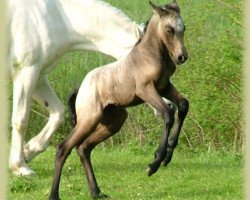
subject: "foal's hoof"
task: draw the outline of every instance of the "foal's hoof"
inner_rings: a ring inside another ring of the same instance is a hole
[[[49,200],[62,200],[58,197],[60,196],[51,196],[50,195]]]
[[[161,164],[164,168],[165,167],[167,166],[169,162],[168,162],[164,160]]]
[[[146,170],[147,174],[149,177],[154,174],[157,170],[153,168],[152,167],[150,164],[149,166]]]
[[[171,159],[164,159],[166,160],[162,161],[161,165],[164,167],[165,167],[170,163]]]
[[[164,158],[164,162],[163,160],[161,164],[162,164],[162,166],[166,167],[170,162],[172,159],[172,155],[167,156],[169,155],[167,155],[165,159]]]
[[[101,194],[93,196],[92,198],[95,199],[104,199],[111,198],[107,195],[102,193]]]
[[[148,167],[146,170],[146,172],[149,177],[153,174],[151,168]]]

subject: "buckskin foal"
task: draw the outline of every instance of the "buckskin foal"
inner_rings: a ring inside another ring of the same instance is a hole
[[[50,199],[59,199],[59,184],[62,168],[73,147],[76,147],[85,171],[89,188],[93,198],[107,197],[103,193],[102,195],[97,184],[91,162],[90,155],[95,146],[119,131],[126,119],[127,115],[126,107],[137,105],[146,102],[158,111],[161,115],[164,121],[164,129],[160,144],[155,154],[155,159],[148,167],[147,172],[149,176],[156,172],[162,163],[165,167],[171,161],[172,155],[178,141],[178,137],[189,106],[187,99],[180,95],[170,81],[170,78],[176,70],[176,64],[180,64],[185,62],[187,58],[187,52],[183,42],[183,37],[185,28],[181,17],[179,8],[176,2],[173,2],[164,6],[157,6],[151,3],[154,13],[150,20],[145,34],[140,43],[138,43],[126,57],[116,62],[95,69],[88,73],[82,83],[77,95],[74,93],[70,100],[71,109],[76,120],[76,125],[71,133],[58,147],[55,162],[55,171]],[[162,98],[163,96],[173,102],[178,108],[177,120],[171,134],[170,131],[174,123],[174,111]]]

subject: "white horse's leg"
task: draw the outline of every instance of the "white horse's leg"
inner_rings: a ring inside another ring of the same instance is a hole
[[[12,123],[12,138],[10,152],[9,162],[9,166],[12,171],[16,175],[28,176],[33,174],[34,172],[29,168],[25,162],[23,152],[23,147],[26,130],[27,125],[29,117],[31,102],[32,97],[32,93],[34,89],[38,79],[39,71],[36,66],[25,67],[21,68],[15,76],[13,83],[13,100]]]
[[[47,78],[48,77],[44,77],[38,82],[37,86],[34,91],[33,96],[33,98],[46,108],[49,112],[50,115],[49,120],[46,125],[38,135],[33,138],[25,145],[24,150],[25,159],[27,162],[31,161],[34,157],[45,150],[49,144],[51,138],[56,130],[62,122],[64,118],[64,107],[51,87]]]

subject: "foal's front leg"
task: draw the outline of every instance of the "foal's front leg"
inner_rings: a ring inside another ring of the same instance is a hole
[[[169,137],[168,141],[167,154],[163,162],[162,161],[163,166],[165,166],[170,162],[172,158],[173,152],[178,143],[178,140],[182,125],[188,112],[189,107],[189,103],[187,99],[182,96],[170,82],[169,85],[167,89],[166,90],[164,97],[168,98],[171,101],[176,105],[178,109],[177,120],[172,130],[172,134]]]
[[[167,155],[168,139],[170,131],[174,123],[174,111],[170,107],[161,97],[156,90],[153,82],[144,86],[138,87],[141,89],[136,91],[137,96],[157,110],[161,115],[163,119],[165,124],[160,144],[155,154],[155,159],[150,165],[149,163],[149,167],[147,170],[148,176],[150,176],[155,173],[158,169],[161,163]]]

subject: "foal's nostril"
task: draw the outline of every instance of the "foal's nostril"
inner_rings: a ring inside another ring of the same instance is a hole
[[[181,55],[178,57],[178,61],[182,63],[184,63],[185,62],[187,58],[183,55]]]

